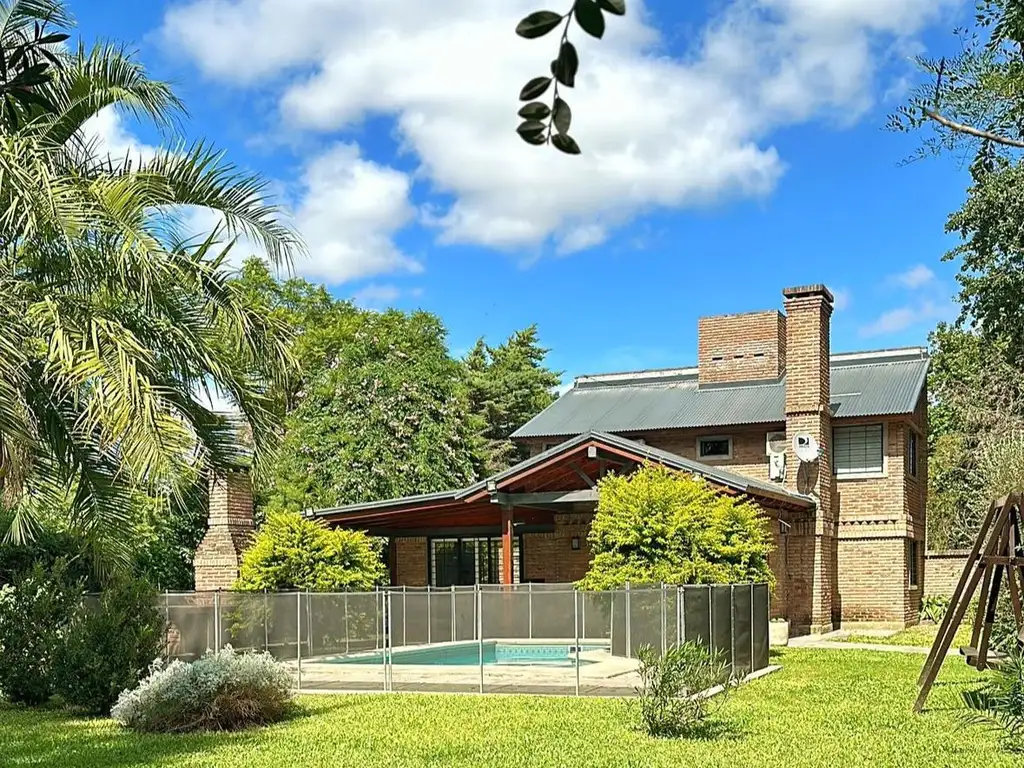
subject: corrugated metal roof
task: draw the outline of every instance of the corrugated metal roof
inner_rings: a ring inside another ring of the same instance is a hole
[[[592,430],[606,432],[637,432],[663,429],[729,426],[784,422],[785,378],[776,381],[698,386],[694,369],[686,369],[653,377],[646,373],[580,377],[569,391],[513,434],[513,438],[523,438],[573,435]],[[909,413],[914,410],[927,375],[928,359],[924,349],[915,349],[838,355],[832,357],[831,376],[832,411],[836,417],[876,416]]]

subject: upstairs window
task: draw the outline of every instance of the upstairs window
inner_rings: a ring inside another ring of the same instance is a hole
[[[833,438],[832,453],[835,474],[838,478],[862,475],[877,475],[884,472],[883,438],[883,424],[864,425],[837,427],[833,428]]]
[[[917,477],[919,470],[919,438],[917,432],[912,428],[908,426],[908,445],[907,449],[908,465],[908,471],[911,476]]]
[[[715,436],[711,437],[702,437],[697,439],[697,457],[699,461],[716,460],[727,460],[732,458],[732,438],[727,436]]]

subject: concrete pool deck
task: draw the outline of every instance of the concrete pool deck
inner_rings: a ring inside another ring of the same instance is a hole
[[[388,670],[391,690],[402,691],[479,693],[481,689],[481,666],[402,663],[402,652],[421,651],[429,647],[478,647],[474,641],[423,646],[408,646],[394,649],[394,662]],[[571,665],[515,663],[483,665],[482,690],[486,693],[519,693],[571,695],[576,693],[576,667]],[[319,657],[301,661],[301,691],[383,691],[385,687],[385,663],[339,663],[330,661],[331,657]],[[640,682],[637,672],[637,660],[614,656],[607,650],[588,650],[580,653],[579,684],[580,695],[603,696],[632,696]],[[572,646],[573,642],[562,639],[498,640],[485,641],[521,645],[543,645]],[[593,646],[601,643],[581,640],[580,645]],[[293,672],[299,673],[298,663],[290,662]],[[359,655],[372,658],[378,651]]]

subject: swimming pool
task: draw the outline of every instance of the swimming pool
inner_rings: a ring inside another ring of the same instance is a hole
[[[575,647],[571,644],[545,644],[484,641],[483,646],[483,665],[532,665],[572,667],[576,660]],[[475,642],[445,644],[411,649],[397,649],[392,652],[392,663],[400,665],[477,666],[480,662],[480,646]],[[348,664],[383,664],[383,651],[324,659],[325,663]],[[607,651],[607,645],[580,645],[580,654],[596,651]],[[593,660],[581,658],[580,665],[592,663]]]

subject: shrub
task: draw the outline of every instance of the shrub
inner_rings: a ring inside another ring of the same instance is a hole
[[[922,598],[921,618],[936,623],[940,623],[950,606],[950,597],[943,595],[929,595]]]
[[[638,650],[640,686],[637,690],[642,726],[649,735],[659,737],[696,736],[706,725],[712,706],[722,703],[729,688],[728,670],[722,656],[697,643],[688,642],[668,648],[661,657],[647,644]],[[709,689],[725,683],[722,693],[714,697],[704,695]]]
[[[1024,752],[1024,657],[1016,647],[1010,649],[1005,659],[993,669],[984,688],[964,693],[965,704],[973,711],[967,718],[968,722],[989,724],[1002,732],[1004,746],[1011,751]]]
[[[110,583],[100,596],[87,598],[80,607],[55,655],[54,672],[54,689],[69,705],[80,707],[94,714],[107,714],[121,691],[135,686],[161,650],[164,622],[157,608],[156,593],[144,579],[122,579]]]
[[[647,465],[629,477],[610,475],[600,480],[598,505],[589,536],[593,556],[589,571],[579,584],[582,589],[595,590],[619,588],[629,582],[636,584],[668,583],[673,584],[775,582],[767,558],[773,547],[768,520],[757,505],[747,500],[719,493],[703,479],[655,465]]]
[[[236,589],[248,591],[297,589],[324,592],[371,589],[385,580],[388,571],[381,557],[381,541],[358,531],[328,528],[320,521],[308,519],[291,512],[271,513],[251,546],[243,555]]]
[[[189,664],[176,660],[167,665],[159,661],[154,663],[148,676],[133,690],[123,691],[110,715],[125,727],[144,732],[184,732],[204,730],[234,730],[277,722],[286,715],[291,702],[291,673],[267,653],[238,653],[228,646],[221,650],[205,654],[202,658]]]
[[[46,702],[53,693],[55,655],[66,634],[72,617],[82,600],[81,582],[69,575],[66,560],[56,560],[49,571],[38,564],[4,591],[0,600],[0,691],[10,702],[36,705]]]

